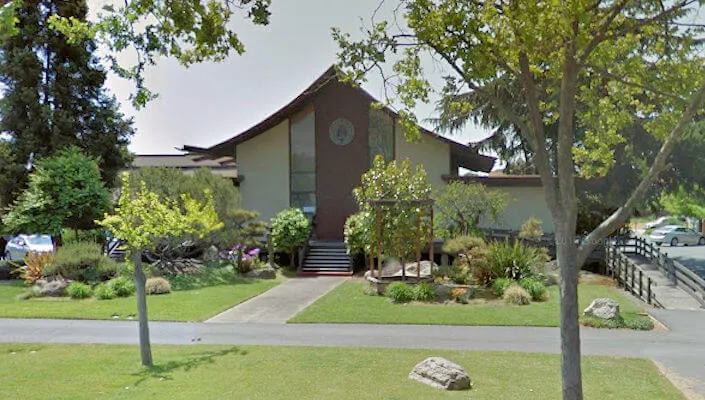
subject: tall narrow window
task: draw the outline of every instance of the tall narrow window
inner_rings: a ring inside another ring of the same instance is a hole
[[[393,119],[389,114],[381,110],[371,109],[369,115],[369,127],[368,152],[370,159],[370,166],[376,155],[382,155],[387,163],[394,158],[394,146]]]
[[[314,110],[292,117],[290,130],[291,138],[291,188],[291,206],[301,208],[307,215],[311,216],[315,213],[316,207],[316,172],[315,149],[315,119]]]

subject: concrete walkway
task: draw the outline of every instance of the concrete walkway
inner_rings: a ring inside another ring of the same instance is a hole
[[[206,323],[242,323],[246,322],[272,324],[284,324],[289,319],[343,282],[348,277],[319,276],[321,277],[299,277],[290,279],[258,296],[239,304],[232,308],[221,313],[206,321]]]
[[[662,304],[665,309],[672,310],[697,310],[701,309],[700,303],[689,294],[672,282],[658,267],[645,257],[629,253],[628,257],[640,268],[644,271],[645,277],[650,277],[655,286],[652,287],[652,291],[658,301]]]

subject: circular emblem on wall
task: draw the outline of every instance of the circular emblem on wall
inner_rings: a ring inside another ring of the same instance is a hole
[[[348,120],[343,118],[337,118],[330,126],[329,131],[329,135],[332,142],[340,146],[344,146],[348,144],[353,140],[355,133],[354,127],[352,123]]]

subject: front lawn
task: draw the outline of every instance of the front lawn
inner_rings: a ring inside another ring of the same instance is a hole
[[[422,303],[396,304],[389,302],[386,297],[365,295],[363,290],[367,282],[345,282],[301,312],[288,322],[297,323],[355,323],[400,324],[463,325],[488,326],[543,326],[554,327],[559,325],[559,295],[557,286],[548,286],[549,300],[544,302],[535,302],[522,306],[506,305],[501,300],[484,303],[475,301],[467,305]],[[644,310],[622,296],[614,288],[595,284],[581,284],[579,288],[579,302],[581,311],[589,305],[594,298],[607,297],[615,299],[620,303],[620,310],[626,322],[649,318],[640,315]]]
[[[139,365],[139,354],[137,346],[2,344],[0,348],[0,376],[4,377],[0,390],[0,398],[15,399],[94,399],[99,398],[122,399],[212,399],[229,398],[255,400],[260,399],[469,399],[560,399],[559,355],[406,349],[334,348],[247,346],[154,346],[155,367],[147,370]],[[683,395],[665,378],[650,360],[585,356],[582,361],[585,398],[632,400],[650,399],[669,400],[684,399]],[[409,380],[407,376],[415,364],[430,356],[446,357],[466,368],[475,386],[469,391],[446,392]]]
[[[173,290],[171,294],[148,296],[148,311],[150,320],[175,321],[203,321],[231,307],[257,295],[279,284],[282,280],[256,280],[237,278],[227,284],[199,287],[195,284],[193,289],[185,290]],[[18,300],[18,296],[26,290],[22,281],[15,281],[10,283],[0,284],[0,317],[19,318],[101,319],[111,319],[117,315],[121,320],[136,315],[136,296],[107,300],[88,299],[84,300],[74,300],[65,297],[57,298],[34,298],[27,300]]]

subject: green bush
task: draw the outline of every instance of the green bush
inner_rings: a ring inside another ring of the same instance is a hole
[[[527,291],[523,288],[517,284],[512,284],[505,289],[503,296],[504,301],[509,304],[520,305],[525,305],[530,304],[531,297]]]
[[[580,322],[585,326],[597,328],[603,328],[616,329],[623,328],[635,330],[652,330],[654,327],[653,321],[649,317],[644,317],[629,319],[618,318],[609,320],[596,317],[584,315],[580,317]]]
[[[146,294],[149,295],[167,294],[171,292],[171,288],[170,284],[168,280],[162,277],[151,277],[146,280],[145,285]]]
[[[456,284],[461,284],[465,285],[470,283],[472,276],[471,272],[466,265],[459,263],[454,263],[453,265],[447,266],[442,266],[434,270],[435,281],[441,283],[445,281],[449,281]]]
[[[347,254],[356,254],[360,253],[365,254],[367,248],[371,242],[371,233],[372,223],[371,214],[368,212],[359,212],[348,217],[345,222],[344,229],[344,238]]]
[[[433,288],[427,282],[421,282],[413,286],[413,300],[418,301],[425,302],[429,302],[435,300],[435,292]]]
[[[492,282],[491,286],[495,295],[499,297],[503,296],[505,291],[513,282],[513,281],[507,278],[497,278]]]
[[[101,283],[94,288],[94,295],[97,299],[102,300],[107,300],[115,298],[117,295],[115,291],[111,286],[106,283]]]
[[[403,282],[392,282],[388,287],[386,291],[386,295],[395,303],[406,303],[414,299],[414,292],[412,288],[407,284]]]
[[[67,294],[74,299],[82,299],[90,297],[92,293],[90,286],[81,282],[75,281],[70,283],[66,289]]]
[[[546,249],[529,246],[523,244],[518,241],[510,242],[507,240],[491,242],[488,246],[488,278],[491,274],[491,281],[499,277],[504,277],[516,280],[528,277],[532,277],[549,259]]]
[[[519,281],[519,285],[527,291],[530,295],[533,301],[545,301],[548,297],[548,293],[544,284],[540,281],[536,279],[532,278],[524,278]]]
[[[67,279],[88,282],[96,282],[109,279],[116,275],[119,271],[120,265],[111,259],[103,255],[101,247],[99,244],[92,242],[75,242],[64,245],[56,251],[54,262],[45,269],[44,274],[48,276],[53,275],[59,275]]]
[[[294,267],[294,256],[297,249],[305,244],[308,239],[311,229],[311,221],[306,217],[301,209],[293,208],[278,213],[271,221],[271,240],[275,251],[285,252],[289,254],[290,258],[291,267]]]
[[[112,288],[115,293],[118,297],[127,297],[133,295],[135,291],[135,286],[133,280],[124,276],[119,276],[114,278],[107,282],[107,285]]]
[[[471,250],[477,247],[484,247],[485,243],[483,239],[475,236],[463,235],[447,240],[442,247],[443,252],[448,254],[455,255],[462,253],[466,253]]]

